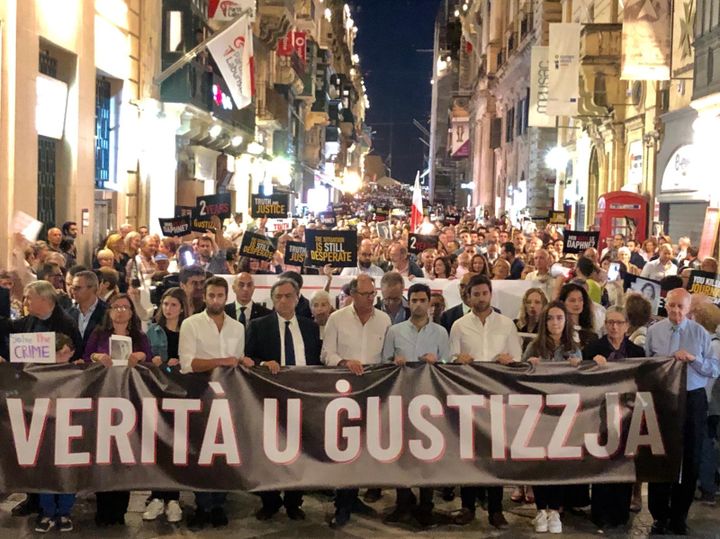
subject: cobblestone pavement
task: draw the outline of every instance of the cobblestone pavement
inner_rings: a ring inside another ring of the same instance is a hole
[[[289,520],[282,511],[268,522],[258,522],[253,515],[259,504],[259,498],[247,493],[234,493],[230,495],[227,507],[230,523],[229,527],[218,529],[207,529],[197,532],[189,531],[184,523],[176,526],[168,524],[163,517],[154,522],[143,522],[142,518],[147,492],[136,492],[132,494],[125,527],[97,528],[94,523],[94,501],[91,496],[79,499],[73,512],[75,532],[62,534],[66,538],[129,538],[148,539],[157,537],[260,538],[304,538],[321,539],[327,537],[354,538],[409,537],[413,535],[431,538],[499,537],[512,538],[534,537],[531,521],[535,513],[534,506],[516,504],[509,500],[510,491],[506,489],[504,507],[511,528],[502,532],[488,526],[486,513],[478,507],[477,518],[471,525],[460,527],[445,523],[422,531],[410,524],[386,525],[382,523],[382,514],[389,512],[395,498],[394,490],[384,490],[382,500],[372,505],[379,513],[377,517],[353,516],[350,524],[338,532],[331,530],[326,523],[333,513],[332,499],[319,493],[306,495],[303,507],[308,518],[300,523]],[[573,538],[606,537],[647,537],[652,520],[645,506],[644,510],[633,518],[631,525],[626,529],[607,532],[601,535],[587,517],[573,515],[564,515],[564,536]],[[41,535],[34,532],[31,519],[12,517],[9,510],[23,498],[23,494],[12,494],[0,506],[0,538],[18,539]],[[693,537],[720,537],[720,507],[709,507],[696,502],[692,507],[689,523]],[[436,509],[439,519],[447,522],[452,512],[460,508],[459,496],[452,502],[443,502],[438,494],[436,498]],[[182,493],[181,502],[188,515],[192,512],[193,500],[191,493]],[[58,536],[58,532],[54,531],[47,535]]]

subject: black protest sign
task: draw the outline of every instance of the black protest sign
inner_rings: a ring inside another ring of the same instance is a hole
[[[408,250],[410,253],[419,254],[428,249],[436,249],[438,246],[439,237],[436,235],[425,235],[410,233],[408,237]]]
[[[707,296],[716,304],[720,304],[720,275],[713,273],[696,270],[693,270],[688,281],[688,291],[692,294],[702,294]]]
[[[391,211],[387,208],[377,208],[374,213],[374,221],[378,222],[382,222],[387,220]]]
[[[307,249],[305,243],[289,241],[286,244],[285,251],[284,264],[292,266],[303,266],[304,263],[307,256]]]
[[[217,215],[221,220],[230,217],[231,213],[231,197],[230,193],[223,193],[221,194],[209,195],[197,197],[196,202],[196,214],[201,217]]]
[[[191,206],[175,205],[175,215],[176,217],[185,216],[192,216],[193,213],[195,209],[195,207]]]
[[[449,226],[458,224],[460,220],[460,215],[456,213],[452,213],[450,214],[446,214],[444,220],[445,224]]]
[[[337,225],[337,220],[335,212],[331,211],[328,211],[319,213],[319,218],[322,225],[330,227],[333,227]]]
[[[307,229],[305,232],[306,246],[310,265],[321,266],[329,264],[335,267],[354,267],[357,263],[357,233],[354,231],[339,231],[313,230]]]
[[[274,194],[272,195],[253,195],[251,202],[252,214],[254,218],[259,218],[263,217],[272,218],[287,218],[289,210],[289,194]]]
[[[159,218],[159,222],[163,236],[168,237],[179,237],[187,235],[191,232],[191,216],[186,215],[184,216],[169,218]]]
[[[215,232],[215,226],[212,219],[212,216],[208,215],[203,216],[198,214],[198,212],[194,209],[191,219],[191,230],[195,232],[201,232],[199,233],[210,232]]]
[[[599,232],[577,231],[566,231],[564,235],[563,254],[582,254],[587,248],[597,248],[599,243]]]
[[[567,225],[567,217],[564,211],[558,211],[550,210],[548,217],[548,223],[552,225]]]
[[[261,260],[272,261],[275,251],[275,249],[272,240],[263,235],[250,232],[246,232],[243,236],[239,252],[239,256],[242,256]]]

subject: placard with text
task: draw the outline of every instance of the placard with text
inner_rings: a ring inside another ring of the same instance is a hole
[[[196,214],[201,217],[217,215],[222,221],[222,219],[229,218],[231,214],[231,197],[230,193],[220,193],[222,194],[209,195],[197,197],[196,202]]]
[[[214,233],[215,227],[212,220],[212,216],[208,215],[202,216],[194,209],[191,219],[191,230],[195,232],[205,233],[206,232]]]
[[[306,244],[301,242],[287,241],[285,248],[284,264],[292,266],[303,266],[304,263],[307,256],[307,251]]]
[[[56,352],[55,343],[56,337],[54,332],[38,332],[36,333],[18,333],[10,335],[10,343],[9,347],[10,357],[10,362],[17,363],[39,363],[43,364],[56,362]]]
[[[408,252],[415,254],[419,254],[428,249],[436,249],[438,246],[439,237],[436,235],[425,235],[410,233],[408,237]]]
[[[306,246],[310,265],[321,266],[328,264],[334,267],[354,267],[357,263],[357,233],[354,231],[341,231],[311,230],[309,229],[305,231]]]
[[[716,305],[720,303],[720,276],[714,273],[695,270],[693,270],[689,279],[687,289],[692,294],[702,294],[709,297]]]
[[[262,217],[273,218],[287,218],[289,210],[289,194],[275,194],[271,195],[253,195],[251,201],[252,216],[257,219]]]
[[[271,239],[263,235],[250,232],[246,232],[243,237],[239,252],[239,256],[242,256],[256,259],[270,261],[272,260],[275,252],[275,248]]]
[[[191,232],[192,222],[191,216],[187,215],[171,218],[159,218],[159,222],[163,236],[168,237],[179,237],[187,235]]]
[[[599,242],[599,232],[585,231],[566,231],[564,234],[563,253],[568,254],[582,254],[586,249],[593,248],[597,249]]]

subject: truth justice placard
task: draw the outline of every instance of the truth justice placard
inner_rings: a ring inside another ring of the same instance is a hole
[[[685,365],[668,357],[612,362],[601,368],[589,361],[578,368],[563,363],[500,365],[495,364],[379,366],[367,369],[362,377],[341,368],[312,367],[283,369],[275,376],[265,368],[216,368],[209,374],[168,373],[153,366],[108,369],[100,365],[34,365],[19,369],[9,364],[0,365],[0,439],[7,441],[0,455],[0,489],[5,492],[90,492],[120,490],[265,490],[466,485],[628,483],[636,481],[677,482],[681,458],[685,400]]]
[[[274,194],[269,196],[263,195],[253,195],[251,201],[252,214],[254,218],[266,217],[271,218],[287,218],[289,210],[289,194]]]
[[[217,215],[221,220],[230,217],[231,213],[231,197],[230,193],[223,193],[221,194],[209,195],[197,197],[196,202],[196,209],[197,215],[201,217]]]
[[[191,216],[187,215],[171,218],[159,218],[159,222],[163,236],[170,237],[179,237],[187,235],[191,232],[192,220]]]
[[[316,230],[306,229],[305,234],[306,246],[310,265],[321,266],[330,264],[334,267],[354,267],[357,263],[357,233],[354,231],[338,231]]]
[[[428,249],[437,249],[439,239],[437,235],[425,235],[410,233],[408,237],[408,250],[410,253],[419,254]]]
[[[703,294],[711,298],[715,304],[720,304],[720,276],[713,273],[693,270],[688,281],[688,291],[692,294]]]
[[[239,255],[251,258],[269,261],[274,257],[275,249],[272,240],[263,235],[247,232],[243,236],[240,248]]]
[[[599,232],[579,231],[565,231],[564,236],[563,253],[568,254],[582,254],[587,248],[597,248],[599,241]]]
[[[307,251],[305,243],[299,242],[287,241],[285,248],[284,264],[294,266],[303,266],[304,263],[307,256]]]

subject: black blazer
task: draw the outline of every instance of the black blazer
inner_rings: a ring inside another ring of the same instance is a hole
[[[260,304],[253,302],[251,311],[250,316],[250,320],[252,320],[266,316],[272,312],[271,310],[267,308]],[[233,301],[232,303],[226,304],[225,309],[226,314],[232,318],[237,320],[236,302]]]
[[[83,341],[81,337],[77,326],[77,322],[70,317],[59,305],[56,305],[50,317],[46,320],[41,320],[33,316],[26,316],[16,320],[11,320],[7,318],[0,318],[0,336],[5,336],[14,333],[52,332],[66,334],[73,342],[76,350],[71,359],[77,359],[83,356]]]
[[[608,339],[607,335],[606,335],[588,344],[583,350],[583,360],[591,360],[597,355],[601,355],[607,359],[614,350]],[[625,338],[622,347],[625,347],[625,358],[641,358],[646,357],[647,354],[643,348],[635,344],[626,337]]]
[[[443,312],[440,319],[440,323],[446,330],[449,334],[454,323],[456,321],[464,315],[463,304],[461,303]]]
[[[246,335],[245,354],[256,362],[257,366],[264,361],[275,361],[280,362],[281,350],[281,345],[277,314],[273,312],[265,317],[250,320],[247,327]],[[312,319],[297,317],[298,323],[303,340],[307,365],[321,365],[320,356],[321,346],[318,326]]]
[[[86,345],[92,332],[103,320],[107,310],[107,304],[101,300],[98,300],[98,303],[88,323],[84,334],[81,333],[83,349]],[[80,312],[78,307],[74,306],[67,311],[67,313],[77,324],[79,318]]]

